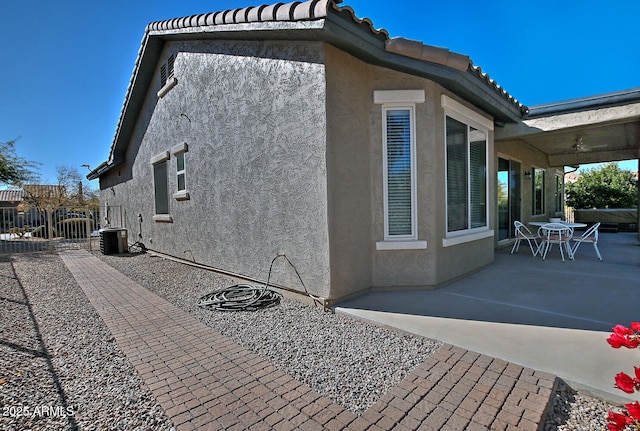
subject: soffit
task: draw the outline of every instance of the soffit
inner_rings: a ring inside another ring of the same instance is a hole
[[[541,151],[547,155],[550,166],[570,166],[583,164],[635,159],[640,158],[640,91],[636,89],[615,93],[530,108],[531,118],[526,119],[517,125],[509,125],[496,133],[496,141],[517,140]]]

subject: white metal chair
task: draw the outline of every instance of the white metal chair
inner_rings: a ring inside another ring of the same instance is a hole
[[[572,254],[574,255],[580,245],[584,242],[592,243],[599,259],[601,261],[603,260],[600,253],[597,245],[598,241],[598,229],[601,223],[597,222],[587,230],[586,230],[582,236],[572,238],[572,240],[576,242],[572,249]]]
[[[558,244],[563,261],[565,261],[564,252],[566,249],[567,254],[570,259],[573,259],[573,255],[570,241],[573,235],[573,230],[569,227],[560,223],[549,223],[542,226],[538,229],[538,235],[541,240],[541,244],[539,250],[543,257],[544,261],[548,251],[551,248],[553,244]]]
[[[539,248],[538,239],[539,239],[538,235],[532,233],[524,224],[519,221],[514,221],[515,231],[515,242],[511,251],[511,254],[518,251],[520,243],[523,239],[527,241],[534,257],[536,256]],[[533,245],[533,244],[535,244],[535,249]]]

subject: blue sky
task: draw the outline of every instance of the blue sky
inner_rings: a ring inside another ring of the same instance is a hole
[[[276,2],[244,0],[211,1],[199,0],[157,0],[146,2],[117,0],[101,1],[70,0],[3,1],[0,47],[4,55],[0,75],[0,143],[20,137],[16,148],[19,156],[42,163],[39,169],[43,182],[56,183],[56,165],[72,166],[88,173],[81,165],[88,164],[93,168],[107,159],[126,91],[145,27],[149,22],[202,13]],[[636,0],[607,2],[586,0],[520,2],[509,0],[488,0],[482,3],[466,1],[346,0],[342,5],[352,6],[359,18],[370,18],[376,28],[385,28],[392,36],[401,36],[469,55],[471,59],[519,101],[527,106],[640,87],[640,33],[637,29],[640,5]],[[626,163],[621,167],[637,169],[637,163]]]

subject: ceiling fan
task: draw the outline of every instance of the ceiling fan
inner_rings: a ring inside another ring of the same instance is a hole
[[[576,153],[581,152],[587,152],[596,149],[603,148],[607,147],[607,144],[589,145],[588,146],[584,144],[583,139],[582,137],[577,137],[579,138],[576,138],[575,142],[572,147],[573,149]]]

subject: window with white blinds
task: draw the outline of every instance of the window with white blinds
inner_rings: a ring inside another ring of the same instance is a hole
[[[446,126],[447,212],[447,232],[454,232],[465,231],[487,227],[487,202],[487,132],[470,126],[447,115]]]
[[[485,132],[470,127],[469,152],[469,183],[470,227],[473,229],[487,226],[487,137]]]
[[[414,110],[413,106],[385,106],[383,109],[384,119],[383,139],[385,218],[385,239],[401,239],[410,240],[417,239],[415,193],[416,186],[415,177],[415,153]]]

